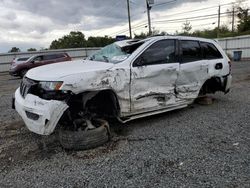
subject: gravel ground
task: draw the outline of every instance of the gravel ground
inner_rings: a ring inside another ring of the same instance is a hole
[[[233,71],[234,81],[231,92],[226,95],[218,93],[214,96],[214,104],[205,106],[194,104],[187,108],[137,120],[112,129],[113,137],[111,141],[105,145],[92,150],[80,151],[65,151],[59,145],[56,134],[44,137],[39,136],[28,131],[15,111],[11,110],[10,100],[15,87],[19,84],[20,80],[12,79],[7,75],[0,75],[0,187],[154,187],[250,187],[250,96],[250,62],[238,62],[233,64]]]

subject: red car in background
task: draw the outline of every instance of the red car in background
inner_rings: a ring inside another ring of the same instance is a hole
[[[63,62],[66,61],[70,61],[72,60],[70,56],[66,53],[54,53],[52,54],[42,54],[36,55],[31,57],[15,58],[11,64],[10,71],[9,69],[9,74],[13,76],[18,76],[23,77],[29,69],[36,67],[53,63]]]

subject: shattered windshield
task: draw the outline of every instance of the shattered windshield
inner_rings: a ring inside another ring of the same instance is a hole
[[[94,61],[99,61],[111,63],[115,63],[114,64],[125,60],[130,54],[125,51],[120,47],[114,43],[103,48],[99,51],[94,54],[87,59]]]

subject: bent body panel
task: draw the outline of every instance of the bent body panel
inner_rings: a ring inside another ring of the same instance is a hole
[[[29,130],[38,134],[43,135],[47,135],[51,134],[54,130],[59,120],[64,112],[68,107],[68,106],[65,102],[53,100],[44,100],[34,95],[28,94],[27,95],[24,100],[20,94],[20,89],[18,88],[15,93],[15,108],[16,110],[22,118],[26,125]],[[28,113],[29,114],[33,114],[35,117],[29,117]]]

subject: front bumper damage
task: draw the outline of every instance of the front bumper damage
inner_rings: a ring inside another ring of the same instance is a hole
[[[20,93],[20,88],[18,88],[15,93],[15,95],[14,106],[16,110],[22,118],[25,124],[29,130],[35,133],[42,135],[47,135],[51,134],[54,130],[59,120],[65,111],[68,107],[68,106],[64,101],[50,100],[46,100],[42,99],[37,96],[31,94],[27,94],[25,98],[22,97]]]

